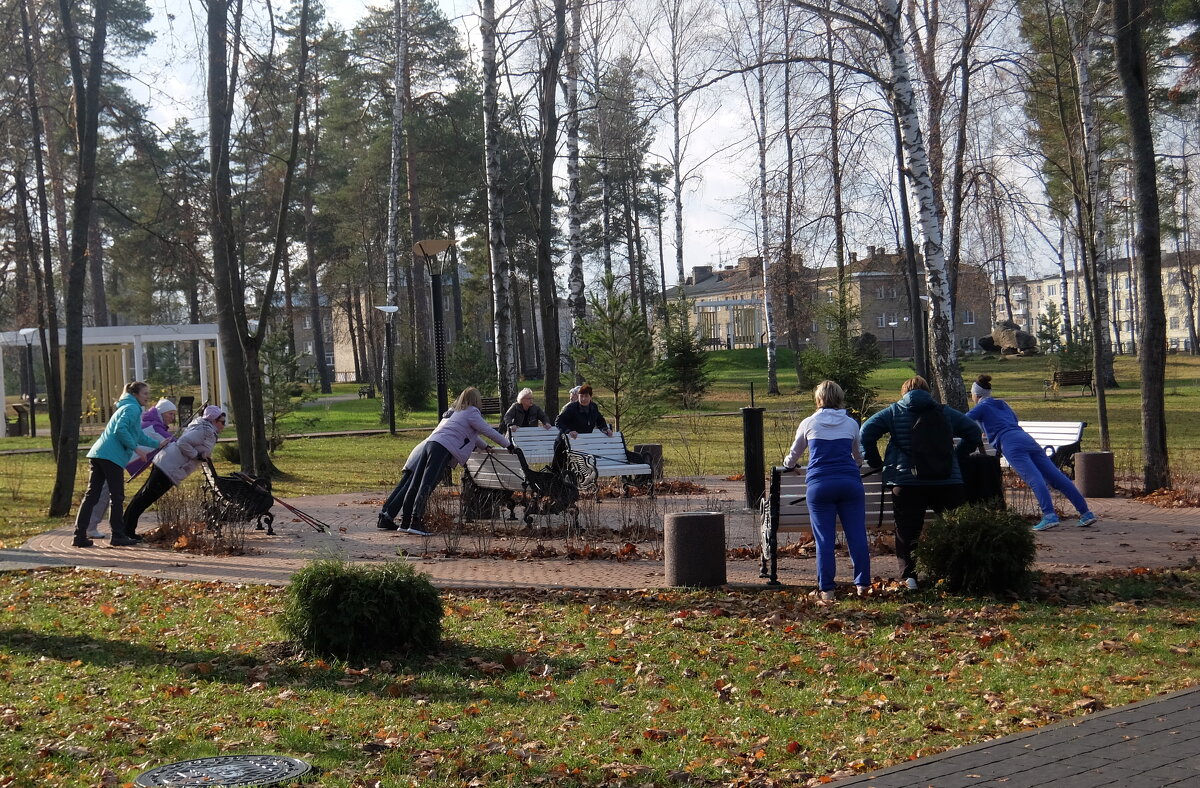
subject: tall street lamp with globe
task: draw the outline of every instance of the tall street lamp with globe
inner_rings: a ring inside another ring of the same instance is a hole
[[[898,324],[896,320],[894,319],[888,322],[891,329],[890,355],[894,359],[896,358],[895,345],[895,329]]]
[[[29,418],[29,437],[36,437],[36,378],[33,357],[32,343],[34,335],[38,332],[38,328],[24,328],[19,330],[19,335],[23,337],[26,343],[26,350],[25,365],[27,378],[26,389],[26,394],[28,398]]]
[[[390,434],[395,437],[396,431],[396,425],[394,401],[393,371],[394,363],[394,317],[399,308],[395,305],[384,305],[374,307],[378,310],[386,314],[385,343],[384,394],[384,406],[387,416]]]

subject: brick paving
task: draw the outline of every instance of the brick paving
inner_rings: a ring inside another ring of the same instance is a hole
[[[374,520],[383,492],[291,498],[288,502],[334,527],[331,533],[321,535],[277,508],[276,536],[250,531],[245,556],[204,556],[149,547],[109,548],[104,541],[89,549],[72,548],[70,528],[64,527],[33,537],[19,549],[0,550],[0,571],[43,567],[72,566],[173,579],[285,585],[293,572],[315,558],[334,555],[355,562],[410,560],[440,588],[647,588],[665,585],[663,561],[641,558],[625,561],[602,560],[446,558],[443,537],[422,538],[375,529]],[[903,764],[836,783],[840,786],[933,786],[943,788],[962,786],[1133,786],[1200,785],[1200,687]],[[1038,534],[1038,569],[1070,573],[1092,573],[1132,567],[1160,568],[1193,565],[1200,550],[1200,508],[1160,509],[1128,499],[1091,500],[1101,522],[1084,529],[1069,522]],[[726,547],[755,547],[758,542],[756,513],[740,507],[741,485],[716,479],[703,480],[711,492],[701,497],[662,496],[658,505],[660,511],[696,511],[718,507],[726,512]],[[815,574],[813,557],[781,556],[780,579],[790,585],[812,586]],[[492,539],[488,546],[524,554],[539,543],[562,550],[562,536],[540,539],[536,533]],[[729,559],[727,577],[732,586],[762,586],[758,560]],[[598,509],[611,525],[635,512],[618,501],[605,501]],[[898,577],[895,561],[888,555],[873,560],[873,574],[886,580]],[[838,559],[839,581],[849,583],[849,561]],[[458,548],[469,551],[486,545],[464,536]],[[142,530],[152,529],[149,513]]]

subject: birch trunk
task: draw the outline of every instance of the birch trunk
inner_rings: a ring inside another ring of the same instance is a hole
[[[918,206],[925,270],[926,289],[930,300],[930,325],[933,348],[932,361],[936,384],[946,404],[965,411],[967,400],[958,360],[951,300],[935,193],[915,102],[901,27],[899,0],[884,0],[880,8],[883,16],[884,40],[891,65],[893,95],[914,194]]]
[[[571,0],[569,43],[565,54],[566,64],[566,91],[568,115],[567,140],[567,161],[568,191],[567,195],[569,272],[568,277],[568,301],[571,311],[572,329],[571,333],[573,340],[581,335],[586,318],[586,305],[582,250],[582,196],[580,182],[580,153],[579,66],[581,31],[581,0]],[[574,381],[576,386],[584,383],[582,375],[576,369]],[[571,358],[572,370],[576,362]]]
[[[511,401],[515,398],[517,378],[512,340],[509,283],[510,269],[505,233],[504,212],[504,186],[500,160],[500,124],[498,102],[497,32],[494,0],[481,0],[481,12],[480,28],[483,68],[485,172],[488,192],[489,255],[491,264],[495,317],[494,322],[498,389],[503,402]]]
[[[761,67],[756,71],[758,92],[758,134],[760,210],[760,249],[763,309],[766,333],[768,395],[779,395],[776,338],[773,315],[769,295],[771,291],[769,271],[770,251],[770,218],[767,181],[768,118],[766,80],[765,70]],[[757,35],[758,53],[761,58],[766,56],[765,10],[761,2],[757,10]]]
[[[401,181],[405,160],[403,146],[403,133],[406,104],[403,87],[407,70],[405,59],[407,50],[403,43],[407,39],[408,16],[408,3],[404,0],[394,0],[393,29],[396,61],[394,65],[393,84],[392,125],[390,139],[390,161],[388,185],[388,205],[385,260],[385,279],[386,283],[385,306],[400,308],[397,277],[400,257],[400,243]],[[384,391],[384,421],[392,425],[395,419],[394,360],[386,351],[389,347],[394,353],[396,311],[387,314],[384,324],[384,357],[375,367],[382,371],[378,381]],[[378,345],[372,339],[371,345],[374,349]]]

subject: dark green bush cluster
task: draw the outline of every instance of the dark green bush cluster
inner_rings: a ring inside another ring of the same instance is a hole
[[[394,562],[378,566],[360,566],[334,560],[314,562],[296,573],[288,588],[288,599],[279,622],[284,634],[319,655],[353,661],[396,653],[428,653],[440,643],[443,610],[439,594],[425,575],[417,573],[408,563]]]
[[[1028,522],[1019,515],[977,504],[968,504],[952,511],[942,513],[926,524],[915,553],[921,572],[931,579],[944,581],[947,590],[960,593],[1001,595],[1022,590],[1028,585],[1036,553],[1035,538]]]
[[[397,360],[394,383],[397,405],[407,411],[424,410],[428,405],[435,386],[431,365],[409,354],[403,354]]]

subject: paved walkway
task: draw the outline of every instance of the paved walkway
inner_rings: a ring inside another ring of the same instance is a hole
[[[420,538],[375,529],[374,520],[383,492],[296,498],[288,502],[334,527],[332,533],[321,535],[277,508],[276,536],[250,531],[245,556],[203,556],[148,547],[110,548],[104,542],[91,549],[72,548],[70,530],[64,527],[32,538],[18,550],[0,550],[0,570],[56,566],[74,566],[184,580],[286,584],[292,573],[312,559],[328,555],[359,562],[409,560],[439,586],[461,588],[644,588],[664,585],[665,577],[661,559],[608,560],[447,558],[445,537]],[[1200,785],[1200,687],[973,746],[953,750],[836,783],[840,786],[935,786],[939,788],[962,786],[1133,786]],[[1200,550],[1200,509],[1161,509],[1125,499],[1091,500],[1102,521],[1090,528],[1080,528],[1069,523],[1038,534],[1038,569],[1086,574],[1122,568],[1183,566],[1194,562]],[[757,544],[756,515],[739,507],[742,485],[717,479],[703,479],[708,492],[699,496],[663,496],[652,510],[643,502],[605,501],[598,510],[612,522],[661,518],[662,511],[726,510],[726,547],[753,547]],[[539,544],[562,552],[562,536],[541,538],[535,533],[487,540],[462,537],[458,550],[507,549],[520,556]],[[785,555],[780,560],[780,579],[787,584],[812,586],[814,579],[814,558]],[[762,586],[758,560],[728,560],[727,575],[731,585]],[[883,555],[873,565],[874,575],[889,579],[898,576],[893,558]],[[848,561],[839,560],[839,580],[849,584]]]

